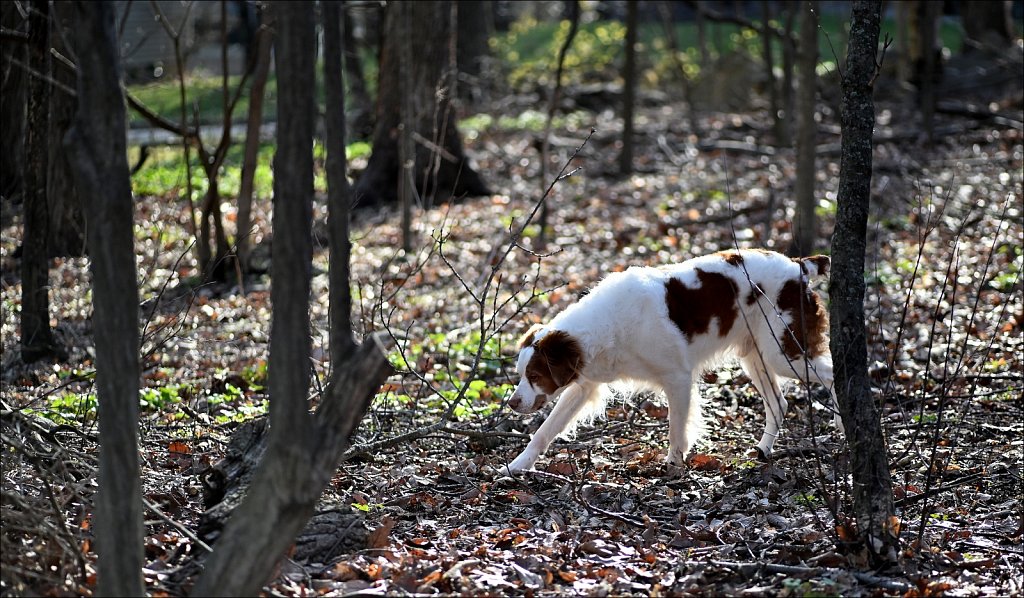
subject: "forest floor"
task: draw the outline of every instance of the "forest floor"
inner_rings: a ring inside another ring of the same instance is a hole
[[[851,485],[846,445],[819,408],[820,389],[785,388],[792,407],[770,464],[749,456],[765,416],[759,398],[736,364],[729,361],[702,377],[710,430],[688,469],[665,466],[666,408],[645,394],[611,402],[604,416],[554,444],[531,475],[502,474],[544,417],[515,415],[504,403],[515,376],[515,342],[531,323],[549,319],[608,273],[638,264],[664,264],[735,246],[785,249],[791,236],[794,152],[761,145],[772,124],[757,113],[700,115],[700,138],[685,127],[679,106],[647,104],[639,112],[635,174],[617,176],[619,124],[609,113],[576,113],[557,133],[550,179],[594,127],[597,131],[570,162],[579,171],[555,185],[550,196],[550,237],[542,248],[535,223],[503,260],[504,250],[549,183],[540,181],[539,134],[491,128],[469,137],[466,147],[495,194],[416,211],[411,251],[403,252],[400,222],[394,212],[361,213],[355,218],[352,262],[357,336],[387,328],[399,343],[391,358],[399,372],[384,386],[323,498],[322,509],[353,513],[349,528],[327,530],[330,546],[296,544],[264,590],[271,595],[425,594],[1020,595],[1024,590],[1024,355],[1024,298],[1021,291],[1024,137],[1018,124],[939,114],[937,143],[924,144],[915,111],[904,103],[880,103],[867,263],[870,370],[888,444],[902,546],[899,567],[875,572],[850,546]],[[188,591],[175,572],[203,549],[195,534],[204,505],[200,474],[222,457],[233,429],[266,411],[265,380],[270,307],[267,277],[246,280],[243,289],[186,286],[194,271],[186,203],[172,193],[138,199],[136,233],[144,319],[141,440],[146,517],[146,580],[153,595]],[[20,215],[2,230],[2,554],[1,595],[93,594],[96,556],[90,532],[97,454],[88,262],[84,259],[54,260],[50,276],[52,325],[71,353],[66,361],[21,365],[18,354]],[[834,110],[824,105],[819,154],[820,248],[827,253],[838,185],[838,125]],[[326,242],[315,252],[313,319],[315,389],[327,378]],[[266,244],[269,204],[257,207],[258,240]],[[316,231],[323,231],[323,197],[316,205]]]

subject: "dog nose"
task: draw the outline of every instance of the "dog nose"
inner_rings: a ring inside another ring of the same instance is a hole
[[[513,395],[509,401],[509,405],[513,410],[518,410],[520,406],[522,401],[520,395]]]

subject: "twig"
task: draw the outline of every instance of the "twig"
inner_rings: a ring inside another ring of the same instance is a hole
[[[194,542],[196,546],[200,547],[208,553],[213,553],[212,548],[187,528],[187,527],[176,521],[161,511],[160,508],[147,498],[143,497],[143,503],[148,509],[162,520],[173,527],[185,536]]]

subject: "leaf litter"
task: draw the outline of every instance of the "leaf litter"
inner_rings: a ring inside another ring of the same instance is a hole
[[[822,407],[821,389],[785,388],[792,407],[773,463],[763,464],[748,454],[764,417],[759,399],[736,365],[727,361],[700,382],[712,425],[688,469],[665,466],[666,412],[656,396],[642,395],[610,403],[605,415],[554,444],[533,474],[513,478],[502,472],[544,417],[515,415],[502,403],[514,382],[515,341],[532,323],[545,321],[610,272],[638,264],[661,264],[731,247],[785,248],[791,235],[793,156],[787,149],[768,155],[716,148],[716,142],[750,142],[771,125],[759,115],[703,113],[700,144],[672,115],[680,108],[646,105],[638,115],[637,173],[618,177],[616,140],[621,126],[608,112],[591,114],[596,133],[570,164],[583,169],[554,186],[546,245],[531,224],[487,287],[488,276],[541,193],[539,156],[531,133],[485,129],[466,146],[497,193],[416,212],[414,251],[403,253],[399,218],[390,212],[356,214],[352,258],[356,335],[386,328],[399,340],[395,375],[381,391],[323,499],[323,508],[350,510],[358,516],[354,547],[287,560],[264,590],[281,595],[372,593],[553,595],[560,594],[721,594],[964,595],[1021,593],[1024,432],[1021,265],[1022,142],[1020,129],[968,126],[930,149],[914,141],[882,141],[876,147],[867,271],[867,318],[872,382],[889,446],[903,551],[899,569],[872,572],[845,542],[852,532],[848,458]],[[145,326],[141,439],[147,528],[145,576],[151,592],[179,594],[175,572],[203,549],[195,531],[203,505],[202,473],[219,459],[234,428],[266,411],[266,356],[271,307],[266,277],[245,281],[245,288],[188,287],[196,266],[188,247],[186,204],[170,195],[139,198],[136,233]],[[3,593],[93,593],[96,576],[91,524],[97,450],[88,259],[55,259],[50,272],[52,317],[56,335],[72,349],[68,362],[22,365],[18,360],[18,217],[4,227],[0,256],[3,266]],[[319,244],[314,260],[313,343],[318,390],[327,376],[327,244]],[[836,156],[819,157],[820,239],[830,236],[838,178]],[[587,131],[566,129],[552,171],[568,159]],[[255,216],[260,239],[270,238],[268,205],[260,205]],[[839,137],[824,125],[818,143],[834,143]],[[316,199],[317,232],[325,215],[324,199]]]

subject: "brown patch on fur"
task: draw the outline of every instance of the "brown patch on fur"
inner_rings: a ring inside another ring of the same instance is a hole
[[[535,337],[538,331],[544,328],[542,324],[537,323],[532,325],[524,335],[520,339],[517,346],[521,349],[533,343]]]
[[[525,374],[528,381],[548,394],[551,394],[576,380],[584,366],[583,352],[579,342],[566,332],[554,330],[536,343],[534,353],[525,367]]]
[[[816,270],[816,275],[827,275],[829,270],[831,261],[829,256],[823,255],[818,255],[807,257],[791,258],[795,263],[799,264],[802,272],[806,275],[811,275],[807,264],[813,264]]]
[[[718,255],[727,263],[733,266],[740,266],[743,262],[743,258],[741,254],[734,252],[728,252],[724,251],[722,252],[718,252]]]
[[[671,277],[666,284],[666,300],[670,318],[689,341],[695,334],[704,334],[708,332],[713,318],[719,318],[719,335],[724,336],[730,331],[737,316],[736,300],[738,290],[734,282],[726,276],[697,269],[697,276],[700,283],[699,287],[692,289],[677,279]]]
[[[803,356],[805,349],[809,359],[828,352],[827,330],[829,325],[827,313],[818,295],[806,285],[797,280],[790,280],[782,287],[777,300],[777,306],[782,313],[790,315],[791,323],[788,330],[783,332],[780,339],[785,355],[791,359],[797,359]]]

